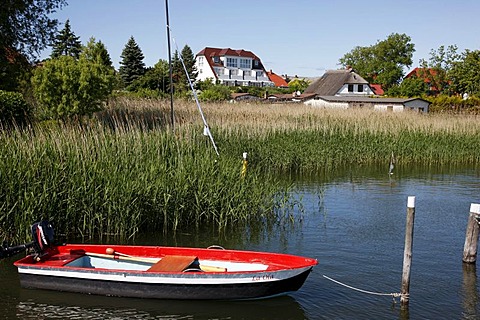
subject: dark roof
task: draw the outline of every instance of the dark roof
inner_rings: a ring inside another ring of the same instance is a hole
[[[318,95],[325,96],[333,96],[341,89],[344,84],[368,84],[368,82],[359,75],[352,70],[354,69],[344,69],[342,70],[330,70],[326,71],[322,77],[316,80],[310,84],[304,92],[305,93],[314,93]]]

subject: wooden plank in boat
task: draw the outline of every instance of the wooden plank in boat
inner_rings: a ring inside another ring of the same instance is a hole
[[[156,263],[150,267],[147,271],[152,272],[180,272],[184,270],[197,260],[199,259],[195,256],[178,256],[173,255],[169,256],[166,256]]]

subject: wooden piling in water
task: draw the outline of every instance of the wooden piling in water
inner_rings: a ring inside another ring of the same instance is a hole
[[[463,256],[463,263],[475,263],[476,261],[478,243],[479,229],[478,220],[476,220],[480,218],[480,204],[473,204],[472,202],[470,209],[470,214],[468,220]]]
[[[400,302],[402,307],[408,307],[409,299],[410,273],[412,258],[413,234],[414,227],[415,205],[415,196],[409,196],[407,203],[407,213],[406,224],[405,241],[404,256],[402,278],[402,282]]]

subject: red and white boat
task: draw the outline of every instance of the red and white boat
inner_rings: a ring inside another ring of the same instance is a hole
[[[36,252],[15,262],[18,269],[21,285],[27,288],[44,289],[115,296],[166,299],[254,299],[279,295],[298,290],[303,284],[314,266],[319,262],[315,259],[286,254],[233,250],[151,246],[101,245],[70,244],[55,246],[50,244],[53,237],[45,236],[44,231],[48,225],[31,226],[35,240],[33,246]]]

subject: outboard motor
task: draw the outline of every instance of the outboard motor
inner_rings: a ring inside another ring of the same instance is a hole
[[[31,231],[33,239],[32,242],[19,245],[15,246],[10,246],[5,241],[0,247],[0,259],[12,256],[32,247],[35,253],[34,258],[37,262],[45,254],[45,250],[50,247],[53,243],[54,239],[54,231],[53,227],[49,222],[45,221],[35,222],[31,227]]]
[[[54,240],[54,230],[52,225],[47,221],[42,221],[34,223],[31,227],[33,242],[33,247],[35,254],[36,260],[43,255],[44,251],[51,246]]]

